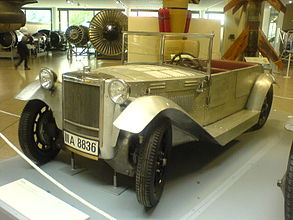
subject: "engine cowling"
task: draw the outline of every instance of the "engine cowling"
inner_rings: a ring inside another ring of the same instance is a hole
[[[25,25],[26,21],[26,17],[21,8],[23,5],[33,3],[37,3],[37,1],[35,0],[8,0],[10,1],[4,0],[0,0],[0,33],[9,32],[16,30],[17,30]]]

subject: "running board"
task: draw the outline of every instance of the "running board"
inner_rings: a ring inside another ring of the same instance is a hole
[[[225,145],[249,129],[254,125],[257,123],[259,116],[260,112],[258,111],[244,110],[241,111],[233,114],[221,120],[209,125],[204,127],[204,128],[221,146]]]

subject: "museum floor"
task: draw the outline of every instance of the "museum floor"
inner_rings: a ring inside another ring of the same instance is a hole
[[[171,167],[166,188],[161,202],[155,209],[146,211],[137,204],[131,178],[120,177],[122,183],[130,188],[119,196],[114,195],[106,190],[104,185],[110,185],[112,178],[110,168],[100,161],[87,167],[88,171],[75,176],[67,175],[62,169],[70,163],[68,156],[61,154],[54,162],[44,165],[43,169],[86,199],[90,200],[93,204],[120,219],[142,219],[146,218],[153,219],[193,219],[210,220],[231,219],[268,220],[283,219],[283,199],[280,191],[276,185],[278,179],[284,174],[293,134],[284,130],[284,124],[288,117],[293,117],[293,71],[291,68],[290,79],[284,78],[285,72],[276,74],[277,84],[274,88],[274,99],[272,112],[267,124],[261,131],[247,133],[241,136],[236,140],[223,148],[216,146],[203,146],[197,143],[189,143],[173,149]],[[8,59],[0,59],[0,131],[18,146],[17,128],[19,116],[25,103],[14,99],[15,95],[30,82],[35,80],[41,67],[45,66],[51,68],[57,72],[64,72],[79,69],[88,64],[88,60],[84,58],[74,58],[70,64],[64,53],[57,53],[46,57],[40,57],[30,61],[30,71],[25,71],[21,68],[15,70],[12,61]],[[54,187],[44,179],[40,177],[21,160],[16,155],[1,138],[0,141],[0,186],[15,180],[25,178],[41,187],[90,215],[95,219],[100,219],[93,212],[74,201]],[[117,65],[120,61],[97,61],[93,59],[89,62],[93,68],[108,65]],[[80,189],[87,180],[86,189]],[[94,196],[92,191],[96,192],[98,196]]]

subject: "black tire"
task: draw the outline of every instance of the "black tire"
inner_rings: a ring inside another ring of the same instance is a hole
[[[293,220],[293,142],[292,144],[288,162],[286,175],[285,182],[285,203],[284,201],[285,209],[285,220]]]
[[[156,205],[159,201],[163,191],[164,185],[166,181],[166,173],[168,162],[169,157],[172,144],[172,136],[171,121],[167,118],[160,118],[149,125],[146,130],[144,141],[139,152],[138,159],[136,174],[136,193],[138,202],[147,207],[152,207]]]
[[[273,86],[271,86],[266,96],[263,104],[262,107],[258,122],[257,123],[257,124],[253,126],[251,130],[253,131],[261,129],[265,124],[269,116],[272,104],[273,98]]]
[[[22,149],[25,155],[38,164],[43,164],[53,159],[57,155],[60,150],[57,146],[56,141],[60,133],[56,125],[56,123],[51,110],[45,103],[39,100],[30,100],[26,105],[22,113],[20,118],[18,134],[19,134],[19,142]]]

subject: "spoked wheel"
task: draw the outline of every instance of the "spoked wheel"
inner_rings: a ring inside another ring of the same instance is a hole
[[[50,108],[43,102],[39,100],[33,100],[28,102],[23,111],[20,118],[19,127],[19,139],[20,145],[23,151],[30,159],[39,164],[43,164],[53,159],[58,153],[60,149],[58,148],[56,143],[59,133],[53,114]]]
[[[168,118],[162,118],[157,120],[148,126],[146,133],[145,138],[143,145],[140,150],[139,154],[136,175],[136,192],[137,198],[140,203],[146,207],[152,207],[156,205],[159,201],[163,191],[164,186],[166,179],[166,173],[168,161],[172,143],[172,134],[171,123]]]
[[[257,130],[263,127],[265,124],[267,120],[271,109],[273,98],[273,86],[271,86],[266,96],[263,104],[262,107],[258,122],[257,123],[253,128],[252,126],[252,130]]]

